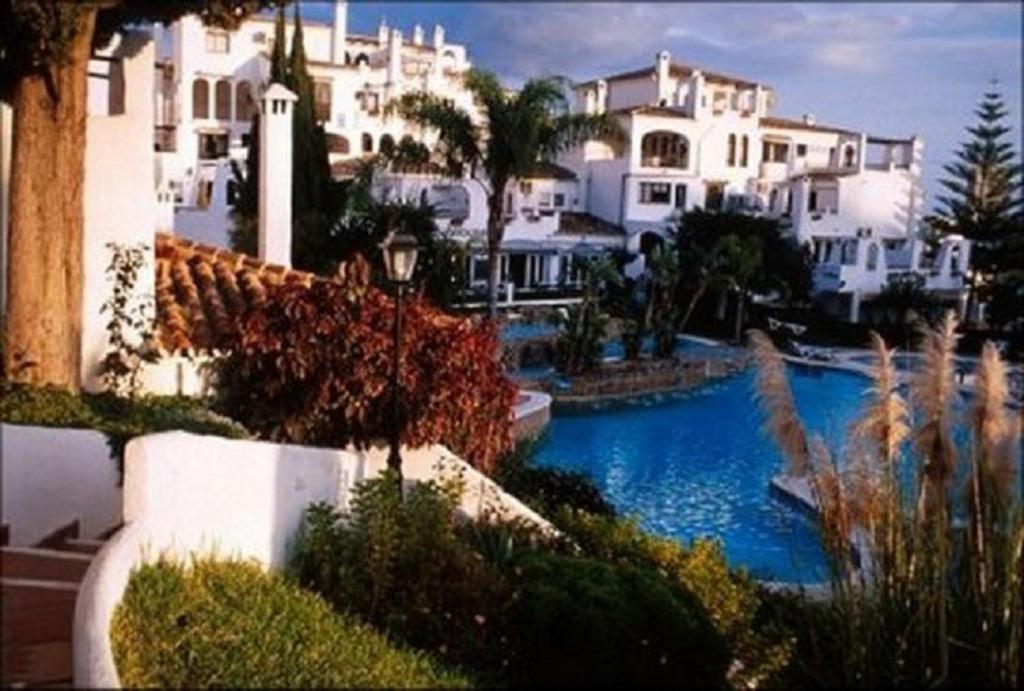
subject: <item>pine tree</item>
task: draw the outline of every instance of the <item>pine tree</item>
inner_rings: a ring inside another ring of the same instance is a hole
[[[1014,268],[1007,265],[1008,256],[1006,250],[1016,234],[1021,233],[1021,170],[1017,154],[1009,137],[1010,129],[1005,123],[1007,111],[997,85],[994,81],[991,89],[985,93],[975,113],[978,119],[976,124],[965,129],[971,138],[960,146],[953,162],[944,166],[947,177],[939,181],[946,193],[937,197],[938,207],[931,221],[933,228],[941,234],[959,233],[973,242],[968,304],[969,315],[978,300],[989,298],[997,276]]]
[[[317,140],[318,134],[314,111],[313,83],[308,71],[299,3],[295,3],[294,30],[288,64],[287,85],[298,97],[293,110],[293,212],[295,216],[308,210],[320,210],[324,183],[321,177],[321,167],[315,162],[318,145]]]

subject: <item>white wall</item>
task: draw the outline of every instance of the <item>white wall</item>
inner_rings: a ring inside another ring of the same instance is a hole
[[[110,51],[116,57],[124,57],[125,102],[123,114],[112,115],[91,111],[87,120],[84,193],[84,221],[82,367],[82,385],[88,389],[99,388],[98,364],[107,349],[106,319],[100,316],[100,307],[110,297],[112,285],[105,273],[111,257],[108,241],[128,245],[146,244],[150,250],[147,256],[152,257],[157,214],[153,136],[154,44],[145,34],[129,33]],[[155,282],[151,259],[142,269],[138,281],[139,291],[151,293]],[[102,86],[91,81],[90,90]]]
[[[363,452],[310,448],[170,432],[138,438],[129,443],[126,455],[124,514],[125,527],[98,553],[81,586],[76,606],[73,640],[75,686],[116,687],[119,681],[110,645],[110,620],[134,568],[164,554],[181,559],[208,553],[254,559],[265,567],[282,567],[304,511],[312,502],[323,501],[346,508],[355,482],[378,475],[386,465],[387,449],[379,446]],[[552,530],[547,522],[441,446],[403,450],[403,471],[408,482],[460,473],[465,482],[461,510],[475,517],[488,510],[534,523],[545,530]]]
[[[50,533],[74,520],[81,520],[82,536],[93,537],[118,524],[121,519],[121,492],[116,460],[112,458],[106,436],[94,430],[63,429],[3,424],[0,428],[2,456],[2,522],[10,526],[12,544],[22,546],[34,544]]]

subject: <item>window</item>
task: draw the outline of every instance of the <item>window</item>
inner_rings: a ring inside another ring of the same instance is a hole
[[[564,193],[555,193],[553,199],[553,203],[554,207],[558,208],[562,208],[565,206],[566,198]]]
[[[688,139],[676,133],[664,131],[654,131],[643,136],[641,143],[641,165],[645,167],[676,168],[686,168],[688,164]]]
[[[363,91],[356,94],[356,96],[360,103],[361,109],[369,114],[373,115],[379,113],[379,99],[378,94],[370,91]]]
[[[667,183],[641,182],[640,185],[640,203],[645,204],[669,204],[671,195],[671,185]]]
[[[807,154],[807,144],[796,144],[796,153],[797,157],[805,157]]]
[[[809,192],[808,203],[808,211],[816,211],[818,199],[816,190],[812,190]]]
[[[729,134],[728,138],[727,161],[727,166],[735,166],[736,162],[736,149],[737,143],[735,134]]]
[[[327,80],[318,80],[314,82],[314,117],[319,122],[327,122],[330,120],[332,107],[332,83]]]
[[[868,246],[867,261],[867,271],[876,271],[878,267],[879,251],[877,243],[873,243]]]
[[[552,204],[552,195],[550,192],[546,192],[540,194],[539,201],[539,206],[544,207],[550,207]]]
[[[685,210],[686,204],[686,198],[687,188],[685,184],[675,184],[675,190],[674,205],[676,209]]]
[[[199,133],[199,153],[200,159],[207,160],[221,158],[227,156],[228,150],[228,137],[227,133]]]
[[[230,46],[229,32],[216,30],[207,30],[205,36],[205,44],[207,53],[228,53]]]
[[[742,141],[740,163],[741,167],[746,167],[748,165],[749,145],[749,139],[747,135],[742,135]]]
[[[724,185],[720,183],[708,183],[706,188],[705,203],[705,209],[708,211],[721,211],[724,199]]]
[[[232,87],[230,82],[226,79],[221,79],[217,81],[215,89],[216,111],[216,118],[220,120],[230,120],[232,116]]]
[[[520,190],[521,194],[526,195],[530,195],[532,192],[532,182],[525,181],[520,183]]]
[[[257,44],[263,45],[267,43],[267,33],[260,31],[253,34],[253,42]]]
[[[380,137],[378,149],[378,152],[386,156],[390,156],[394,154],[396,149],[396,145],[393,137],[389,134],[385,134]]]
[[[774,162],[785,163],[788,157],[788,144],[778,142],[764,141],[762,147],[762,162]]]
[[[235,108],[236,120],[241,121],[248,121],[252,119],[256,110],[250,83],[245,80],[237,82],[236,89]]]
[[[373,140],[372,136],[368,133],[364,133],[361,138],[362,148],[363,153],[372,153],[373,149]]]
[[[193,119],[207,119],[209,116],[209,83],[204,79],[196,79],[193,83],[192,94]]]
[[[851,145],[847,145],[844,150],[844,167],[853,167],[855,164],[855,148]]]

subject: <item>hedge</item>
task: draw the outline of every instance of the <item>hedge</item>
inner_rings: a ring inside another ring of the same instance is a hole
[[[442,669],[423,654],[396,647],[380,634],[344,615],[335,614],[326,603],[276,574],[266,574],[254,563],[200,559],[188,565],[163,561],[135,570],[112,620],[112,647],[121,682],[125,687],[378,687],[468,687],[466,677]]]

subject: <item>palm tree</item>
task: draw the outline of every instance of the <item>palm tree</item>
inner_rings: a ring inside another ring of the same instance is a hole
[[[562,78],[552,77],[529,80],[520,91],[507,90],[493,73],[474,69],[466,73],[464,83],[480,110],[482,121],[477,124],[469,112],[434,94],[423,92],[407,94],[389,106],[389,110],[436,133],[437,137],[436,151],[447,174],[456,177],[468,176],[479,181],[485,188],[488,200],[487,239],[489,267],[488,284],[488,304],[491,317],[496,317],[499,270],[498,258],[505,228],[504,207],[505,192],[510,185],[530,174],[540,161],[549,160],[560,152],[596,138],[616,138],[621,135],[617,120],[607,115],[570,114],[565,93],[568,83]]]

